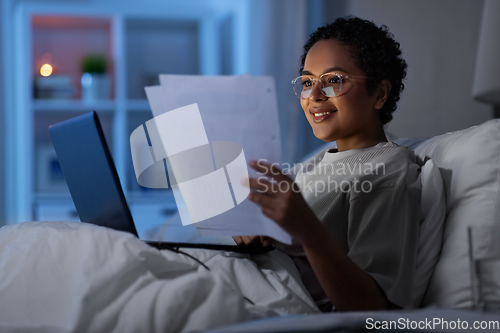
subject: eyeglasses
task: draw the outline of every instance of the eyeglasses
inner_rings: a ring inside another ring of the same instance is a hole
[[[346,79],[357,78],[371,78],[373,77],[361,76],[351,76],[335,73],[325,73],[318,78],[307,75],[300,76],[292,80],[293,88],[296,96],[302,99],[309,99],[315,84],[319,82],[319,87],[322,94],[328,97],[333,97],[338,96],[342,93],[346,93],[350,87],[349,81]]]

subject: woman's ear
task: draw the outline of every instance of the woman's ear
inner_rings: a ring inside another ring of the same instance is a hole
[[[377,88],[377,93],[374,106],[375,109],[380,110],[383,106],[385,103],[387,99],[392,86],[389,80],[387,79],[382,80],[382,81]]]

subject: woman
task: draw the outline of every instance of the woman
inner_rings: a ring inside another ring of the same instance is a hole
[[[316,137],[327,142],[336,141],[337,148],[318,154],[298,172],[295,183],[281,171],[261,162],[251,161],[249,166],[274,179],[274,183],[262,178],[250,180],[251,193],[249,199],[260,205],[264,214],[276,222],[294,237],[294,246],[278,246],[292,256],[306,287],[321,310],[371,310],[412,306],[414,299],[422,296],[412,294],[417,261],[417,242],[420,219],[420,168],[411,149],[387,141],[383,125],[390,121],[404,86],[402,82],[406,75],[406,63],[401,57],[399,43],[395,42],[385,26],[379,28],[371,22],[355,18],[339,18],[333,23],[320,28],[311,35],[302,58],[301,76],[293,81],[295,92],[300,99],[301,105]],[[237,244],[264,243],[270,242],[266,237],[244,236],[234,238]],[[286,181],[290,186],[275,186]]]

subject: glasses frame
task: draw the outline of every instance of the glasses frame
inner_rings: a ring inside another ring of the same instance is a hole
[[[300,99],[310,99],[311,94],[317,82],[320,82],[320,92],[328,98],[341,96],[342,84],[345,79],[356,78],[374,79],[374,77],[362,76],[352,76],[333,72],[329,72],[321,75],[319,78],[307,75],[303,75],[299,76],[291,81],[295,95]],[[332,74],[337,76],[340,81],[340,85],[338,94],[332,96],[328,96],[323,89],[322,78],[327,75],[332,75]],[[308,77],[313,83],[311,90],[311,92],[308,97],[302,98],[302,90],[299,95],[295,88],[295,84],[299,78],[303,77]]]

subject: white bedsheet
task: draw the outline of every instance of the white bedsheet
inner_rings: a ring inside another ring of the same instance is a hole
[[[193,249],[185,250],[210,266],[210,272],[188,257],[165,250],[159,251],[147,245],[130,234],[82,223],[68,222],[26,222],[0,228],[0,332],[177,332],[199,331],[258,318],[298,313],[317,313],[318,309],[305,290],[293,263],[287,256],[277,251],[253,256],[228,252]]]

